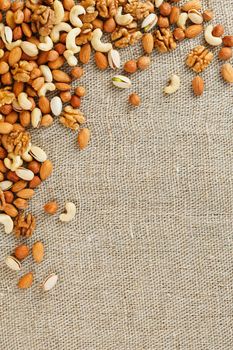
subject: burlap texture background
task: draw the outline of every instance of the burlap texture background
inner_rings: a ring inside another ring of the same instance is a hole
[[[32,202],[31,207],[38,219],[38,227],[30,243],[42,238],[46,247],[46,259],[37,267],[30,258],[24,263],[22,273],[32,270],[35,274],[35,282],[30,291],[18,291],[16,285],[18,276],[6,268],[2,261],[0,271],[0,350],[166,350],[231,350],[233,318],[232,257],[233,238],[232,233],[233,200],[232,183],[233,178],[232,87],[223,82],[219,76],[220,62],[216,59],[203,74],[206,84],[204,97],[194,98],[191,89],[191,80],[195,74],[185,67],[184,62],[187,52],[203,39],[182,43],[175,52],[163,55],[154,53],[151,69],[134,75],[132,92],[137,91],[142,98],[142,106],[137,109],[130,108],[127,102],[129,91],[119,91],[111,86],[112,71],[100,72],[90,63],[86,68],[86,74],[80,83],[86,86],[88,93],[81,108],[87,116],[92,133],[91,146],[81,153],[76,147],[74,134],[57,123],[49,129],[33,132],[34,143],[44,147],[56,167],[53,176],[41,186]],[[43,203],[53,199],[59,201],[61,212],[65,199],[77,203],[78,212],[75,220],[68,224],[59,223],[58,216],[48,217],[43,212]],[[213,7],[216,14],[215,23],[224,23],[227,33],[233,33],[232,18],[233,0],[203,1],[204,8]],[[162,90],[172,72],[181,76],[181,88],[176,94],[164,98]],[[49,293],[42,293],[38,286],[45,276],[53,271],[59,274],[59,284]],[[1,262],[16,244],[15,238],[1,233]],[[123,60],[140,54],[140,49],[132,48],[122,53]]]

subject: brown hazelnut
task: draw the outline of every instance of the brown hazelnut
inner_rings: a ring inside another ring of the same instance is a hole
[[[172,7],[171,6],[168,2],[164,2],[160,5],[159,10],[161,15],[167,17],[165,16],[169,16],[171,12]]]
[[[213,28],[212,35],[216,37],[221,37],[224,33],[224,27],[221,25],[219,24],[217,25]]]
[[[158,21],[157,23],[160,28],[168,28],[169,26],[169,21],[168,17],[159,16]]]
[[[81,104],[81,100],[80,97],[79,97],[75,95],[74,94],[71,98],[70,102],[73,108],[79,108]]]
[[[44,116],[43,114],[40,125],[44,127],[48,127],[52,125],[53,123],[53,117],[49,114],[45,114]]]
[[[116,28],[116,23],[114,19],[115,18],[111,18],[107,19],[104,23],[103,26],[104,31],[108,33],[112,33]]]
[[[40,170],[40,166],[39,162],[38,162],[34,160],[30,162],[29,161],[28,168],[28,169],[32,171],[34,174],[38,174]]]
[[[129,103],[134,106],[139,106],[141,101],[139,95],[135,93],[133,93],[129,95]]]
[[[84,73],[83,68],[81,67],[76,67],[71,70],[71,74],[74,78],[78,79],[81,78]]]
[[[21,245],[15,248],[14,253],[14,255],[17,259],[21,261],[22,260],[26,258],[29,254],[30,249],[29,248],[28,246],[23,244],[24,245]]]
[[[71,91],[64,91],[59,94],[61,95],[59,95],[62,101],[63,102],[65,103],[70,101],[72,96],[70,92]]]
[[[142,70],[144,70],[148,68],[150,64],[150,61],[151,63],[150,57],[146,56],[142,56],[138,59],[137,64],[138,68]]]
[[[228,47],[222,47],[219,52],[218,55],[219,59],[223,60],[227,60],[231,58],[232,56],[232,48]]]
[[[214,16],[214,14],[212,10],[207,9],[207,10],[204,11],[202,16],[203,16],[204,21],[208,21],[207,22],[212,20]]]
[[[86,91],[85,87],[81,86],[78,86],[75,90],[75,94],[80,97],[82,97],[86,95]]]
[[[174,38],[178,41],[180,41],[184,39],[185,37],[185,32],[180,28],[175,28],[173,32]]]
[[[49,202],[44,205],[44,211],[47,213],[52,215],[56,213],[58,208],[57,202],[53,201],[54,202]]]
[[[128,73],[135,73],[137,70],[137,62],[134,60],[130,60],[126,62],[125,62],[124,66],[124,70]]]

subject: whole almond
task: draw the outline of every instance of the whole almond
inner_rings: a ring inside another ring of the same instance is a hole
[[[233,68],[231,64],[230,63],[226,63],[222,66],[221,71],[221,73],[224,80],[229,83],[233,83]]]
[[[213,28],[212,35],[216,37],[221,37],[224,33],[224,29],[223,25],[217,24],[219,25],[217,25]]]
[[[212,20],[214,16],[214,14],[212,10],[207,9],[207,11],[206,9],[203,13],[203,17],[204,21],[208,22]]]
[[[63,56],[59,56],[55,61],[51,62],[48,63],[49,68],[52,69],[58,69],[63,66],[65,62],[65,58]]]
[[[106,56],[101,52],[96,52],[94,56],[95,62],[97,67],[101,70],[105,70],[108,66],[108,60]]]
[[[199,10],[201,9],[201,2],[198,0],[192,0],[187,2],[182,6],[182,10],[186,12],[190,11],[188,10],[194,10],[192,9]]]
[[[49,177],[51,175],[53,168],[52,162],[50,160],[46,160],[46,161],[42,163],[40,170],[40,177],[42,181],[43,181]]]
[[[180,13],[180,8],[179,8],[175,6],[173,7],[172,7],[169,19],[170,20],[170,24],[176,24],[178,20]]]
[[[16,193],[17,196],[24,199],[28,199],[32,198],[32,197],[34,194],[35,193],[33,189],[25,188],[27,189],[24,189]]]
[[[34,177],[29,183],[29,188],[33,189],[37,187],[41,184],[41,180],[39,176],[34,176]]]
[[[27,186],[27,182],[23,180],[19,180],[18,182],[14,183],[12,187],[11,186],[11,191],[15,193],[16,192],[18,192],[22,190]]]
[[[42,261],[44,257],[44,246],[42,242],[38,241],[39,242],[34,243],[32,247],[32,255],[35,262],[38,263],[42,262]]]
[[[175,28],[173,32],[174,38],[178,41],[183,41],[181,40],[185,39],[185,33],[183,29],[179,28]]]
[[[57,202],[53,201],[54,202],[49,202],[44,205],[44,211],[47,213],[52,215],[56,213],[58,208]]]
[[[25,289],[30,288],[33,282],[33,275],[31,271],[30,273],[28,273],[22,276],[19,280],[17,286],[18,284],[18,288],[23,289]]]
[[[228,35],[230,36],[225,36],[223,39],[223,44],[228,47],[233,47],[233,35]]]
[[[85,128],[81,129],[78,135],[77,141],[80,149],[82,150],[82,149],[86,148],[89,142],[90,138],[90,130],[88,128]]]
[[[5,204],[4,208],[4,212],[11,217],[16,217],[18,214],[18,212],[14,205],[8,203],[6,204]]]
[[[12,192],[10,191],[4,191],[4,195],[6,203],[12,203],[14,199],[14,196]]]
[[[9,134],[13,129],[13,125],[9,123],[5,122],[1,122],[0,125],[0,134]]]
[[[18,62],[20,61],[22,55],[22,51],[20,47],[16,47],[12,49],[9,54],[8,61],[9,65],[12,66]]]
[[[219,59],[223,60],[227,60],[231,58],[232,56],[232,48],[230,47],[222,47],[219,52],[218,55]]]
[[[69,75],[61,70],[55,69],[52,72],[52,73],[54,80],[58,82],[69,83],[71,82],[71,79]]]
[[[17,209],[18,208],[20,210],[26,209],[28,207],[28,203],[26,199],[18,198],[14,200],[13,203]]]
[[[22,260],[26,258],[29,254],[30,249],[28,249],[30,248],[26,245],[23,244],[15,248],[14,252],[14,256],[19,260],[21,261]]]
[[[142,45],[145,52],[149,54],[153,51],[154,43],[154,39],[152,34],[151,33],[147,33],[143,35],[142,40]]]
[[[204,90],[204,81],[202,77],[198,76],[197,76],[192,80],[192,84],[193,90],[195,95],[198,96],[202,95]]]
[[[66,83],[56,82],[58,83],[55,83],[56,88],[60,91],[69,91],[71,89],[71,85]]]
[[[80,62],[84,63],[82,64],[87,64],[89,62],[91,54],[91,47],[89,43],[87,43],[82,46],[81,45],[81,49],[79,53],[79,58]]]
[[[40,99],[39,100],[38,104],[40,109],[43,114],[49,114],[51,112],[50,103],[49,99],[47,97],[43,96],[42,96],[38,98]]]
[[[20,122],[23,127],[28,127],[30,124],[31,119],[31,115],[30,111],[23,110],[25,111],[20,112],[19,117]]]
[[[203,26],[200,24],[196,24],[189,26],[185,31],[185,37],[191,39],[197,37],[203,30]]]

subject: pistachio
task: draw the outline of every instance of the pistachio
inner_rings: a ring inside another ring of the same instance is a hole
[[[44,291],[48,291],[52,289],[56,284],[58,279],[58,276],[54,273],[50,274],[44,281],[43,280],[42,287]]]
[[[39,162],[41,162],[41,163],[47,160],[47,156],[44,150],[43,151],[40,147],[36,146],[31,146],[30,152],[31,156]]]
[[[34,174],[31,170],[21,167],[20,167],[15,171],[17,176],[23,180],[27,181],[31,181],[33,179],[34,175]]]
[[[18,271],[21,269],[21,264],[19,260],[12,256],[7,256],[5,259],[5,263],[11,270]]]
[[[2,191],[6,191],[10,189],[12,187],[13,183],[12,181],[6,180],[1,182],[0,183],[0,188]]]
[[[192,22],[195,24],[202,24],[203,22],[203,17],[201,13],[197,10],[196,9],[192,9],[188,11],[188,17],[191,21]]]
[[[131,81],[128,77],[121,75],[117,75],[113,77],[112,80],[113,85],[119,88],[126,89],[130,88],[132,84],[131,85]]]
[[[158,18],[156,14],[152,13],[148,15],[143,21],[141,25],[141,27],[144,32],[148,32],[149,31],[153,28],[154,28],[158,20]]]
[[[113,69],[119,69],[121,64],[121,62],[120,55],[118,51],[114,49],[111,49],[108,53],[108,58],[109,66]]]

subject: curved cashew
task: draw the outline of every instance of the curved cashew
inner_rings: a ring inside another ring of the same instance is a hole
[[[44,36],[40,36],[40,41],[41,41],[38,45],[39,50],[44,51],[48,51],[52,49],[53,47],[53,43],[52,39],[48,36],[42,37]]]
[[[50,83],[54,80],[53,79],[52,73],[49,67],[45,65],[40,65],[39,67],[46,82]]]
[[[172,74],[171,78],[170,76],[170,84],[166,87],[164,89],[164,93],[167,94],[171,94],[175,92],[179,89],[180,85],[180,79],[178,75],[175,74]]]
[[[22,167],[23,162],[20,156],[18,155],[16,155],[12,153],[10,153],[9,155],[8,153],[8,158],[5,158],[4,161],[5,166],[12,171],[14,171],[20,167],[21,165]]]
[[[10,51],[14,48],[16,47],[20,47],[22,43],[22,40],[18,39],[20,40],[17,40],[8,44],[9,43],[5,44],[5,45],[8,51]]]
[[[156,9],[157,7],[158,9],[163,2],[163,0],[157,0],[153,1],[155,2]]]
[[[64,51],[63,55],[66,59],[69,66],[76,66],[78,62],[78,61],[74,54],[71,50],[68,50]]]
[[[65,13],[64,10],[64,8],[61,1],[56,0],[53,2],[54,14],[55,18],[55,22],[53,23],[57,24],[61,23],[63,21]]]
[[[188,14],[184,12],[180,14],[176,24],[177,24],[178,27],[184,30],[186,29],[186,22],[188,18]]]
[[[18,102],[20,106],[23,110],[30,110],[32,106],[32,102],[28,99],[28,97],[27,93],[23,92],[21,92],[18,96]]]
[[[4,227],[5,233],[9,234],[10,233],[13,231],[13,227],[14,227],[13,221],[9,215],[4,214],[0,214],[0,224],[4,225]]]
[[[45,96],[48,90],[49,91],[53,91],[57,88],[56,87],[53,83],[46,83],[39,89],[38,94],[39,98],[41,96]]]
[[[212,46],[218,46],[222,44],[222,39],[220,37],[216,37],[212,35],[213,27],[214,29],[213,25],[208,25],[205,30],[204,36],[207,43]]]
[[[62,22],[54,26],[50,34],[50,38],[51,38],[53,42],[57,42],[59,41],[60,33],[61,31],[68,32],[71,30],[72,30],[72,28],[68,23]]]
[[[42,117],[42,113],[40,109],[36,107],[36,108],[33,109],[31,113],[31,123],[34,128],[37,128],[39,125]]]
[[[86,12],[83,6],[79,5],[75,5],[71,10],[69,16],[70,21],[73,26],[81,28],[84,25],[78,16],[86,13]]]
[[[100,40],[103,34],[101,29],[98,28],[93,31],[93,35],[91,41],[91,43],[93,47],[96,51],[105,52],[107,52],[112,49],[112,44],[110,43],[102,43],[101,40]]]
[[[28,147],[24,153],[23,152],[22,159],[27,162],[31,162],[33,159],[33,158],[29,153],[31,149],[31,145],[32,146],[30,142],[28,146]]]
[[[66,41],[66,48],[74,53],[78,53],[80,51],[80,47],[76,45],[75,38],[80,34],[81,30],[80,28],[74,28],[67,34]]]
[[[124,14],[123,16],[122,11],[122,7],[119,7],[117,10],[117,12],[115,16],[116,23],[122,26],[126,26],[132,22],[133,21],[133,17],[129,14]]]
[[[76,208],[75,204],[71,202],[67,202],[65,206],[66,210],[66,213],[61,214],[59,217],[60,220],[64,222],[67,222],[72,220],[75,216],[76,212]]]

